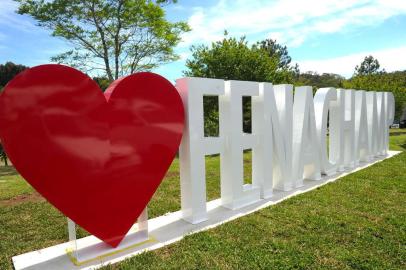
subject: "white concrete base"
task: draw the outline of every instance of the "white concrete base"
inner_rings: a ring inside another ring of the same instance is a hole
[[[121,242],[118,247],[114,248],[95,237],[91,238],[84,238],[87,240],[85,241],[81,239],[78,240],[76,236],[76,226],[74,222],[68,218],[68,224],[69,240],[71,244],[71,248],[67,250],[68,255],[73,263],[76,265],[82,265],[96,261],[99,259],[104,258],[125,250],[129,250],[146,243],[154,241],[154,239],[148,235],[148,212],[146,207],[138,218],[136,224],[134,224],[126,236]]]
[[[305,180],[303,187],[287,191],[274,190],[271,198],[267,199],[263,199],[255,203],[236,210],[227,209],[221,206],[221,200],[219,199],[212,201],[207,204],[208,214],[208,220],[194,225],[187,222],[182,219],[182,213],[179,211],[171,213],[149,220],[148,225],[150,233],[150,238],[154,241],[147,241],[132,248],[119,251],[110,256],[100,258],[89,263],[78,266],[74,265],[67,255],[66,249],[70,247],[69,242],[43,249],[16,256],[12,258],[16,270],[25,269],[33,270],[86,269],[95,269],[108,264],[116,263],[145,251],[156,249],[174,242],[181,240],[185,235],[209,229],[269,206],[280,202],[290,197],[309,191],[318,187],[334,181],[348,174],[370,166],[375,163],[400,153],[397,151],[390,151],[386,157],[375,159],[370,163],[361,163],[358,168],[329,176],[323,176],[321,180],[317,181],[313,181]],[[93,236],[89,236],[76,241],[81,241],[83,245],[90,243],[102,242]]]

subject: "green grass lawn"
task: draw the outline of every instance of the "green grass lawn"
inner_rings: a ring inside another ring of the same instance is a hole
[[[105,269],[206,269],[250,269],[254,268],[285,269],[406,269],[406,152],[384,161],[332,183],[207,231],[191,235],[178,242],[154,251],[145,253],[118,264],[106,267]],[[11,168],[0,167],[0,269],[12,269],[11,257],[15,255],[60,243],[68,240],[66,218],[45,201]],[[179,165],[176,159],[162,184],[149,205],[149,215],[153,217],[180,209]],[[206,161],[207,171],[207,196],[209,201],[220,197],[219,168],[219,157],[207,157]],[[406,150],[406,130],[392,130],[390,140],[391,150]],[[246,181],[250,180],[250,154],[246,153],[244,170]],[[87,234],[81,230],[80,235]]]

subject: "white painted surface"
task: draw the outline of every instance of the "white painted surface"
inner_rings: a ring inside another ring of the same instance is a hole
[[[264,107],[270,110],[271,118],[271,123],[273,135],[272,169],[273,171],[273,188],[284,191],[288,191],[293,188],[292,173],[292,140],[293,118],[293,85],[284,84],[282,85],[274,85],[272,88],[268,86],[264,96]]]
[[[313,98],[312,86],[296,87],[293,95],[293,85],[274,85],[267,83],[199,78],[183,78],[176,81],[176,86],[182,98],[186,113],[185,129],[180,149],[181,206],[184,220],[196,225],[207,220],[206,197],[205,155],[220,154],[221,201],[224,207],[234,210],[255,202],[261,198],[270,198],[275,190],[285,191],[302,186],[304,180],[320,180],[322,175],[332,175],[357,166],[359,162],[368,162],[371,158],[386,154],[388,147],[388,124],[393,122],[394,108],[393,94],[386,92],[372,92],[326,88],[319,89]],[[219,98],[219,137],[204,137],[203,95],[213,95]],[[242,99],[245,95],[252,98],[252,134],[242,133]],[[252,149],[252,184],[244,185],[243,176],[243,151],[247,149]],[[327,135],[330,131],[329,141],[330,153],[327,147]],[[330,125],[329,132],[327,125],[328,121]]]
[[[68,218],[68,230],[70,246],[69,249],[71,256],[75,261],[75,263],[80,264],[90,261],[102,256],[108,256],[112,253],[116,252],[117,248],[113,248],[109,245],[103,242],[100,242],[96,237],[91,241],[79,241],[76,236],[76,224],[72,220]],[[126,238],[120,243],[120,250],[131,248],[141,243],[143,243],[149,240],[148,227],[148,211],[146,207],[138,218],[136,223],[127,234]]]
[[[157,242],[151,242],[117,254],[113,256],[95,261],[92,263],[80,266],[75,266],[68,257],[65,250],[70,246],[68,242],[40,250],[12,257],[15,269],[36,270],[89,269],[96,269],[104,265],[118,262],[147,250],[153,250],[180,240],[187,234],[194,233],[212,228],[227,222],[269,206],[280,202],[290,197],[309,191],[327,183],[332,182],[350,173],[360,170],[384,159],[391,157],[401,152],[389,151],[388,156],[379,158],[373,158],[371,163],[361,163],[359,167],[353,170],[329,176],[325,176],[319,181],[309,181],[305,180],[303,186],[289,191],[280,191],[274,190],[272,198],[260,200],[248,206],[235,210],[227,209],[221,206],[221,200],[215,200],[207,203],[207,212],[208,220],[195,225],[183,220],[181,211],[172,213],[149,220],[148,224],[151,236],[155,238]],[[102,242],[93,236],[90,236],[77,240],[82,246],[91,244],[92,243],[99,244]],[[131,231],[129,236],[131,237]]]
[[[321,173],[328,175],[332,175],[336,172],[338,167],[337,162],[332,154],[328,152],[327,146],[328,118],[328,113],[329,111],[331,116],[331,109],[335,109],[339,105],[337,101],[337,92],[335,88],[319,88],[314,97],[315,123],[316,121],[317,136],[319,148],[320,161]],[[329,139],[331,142],[329,141],[330,147],[340,139],[334,137],[340,135],[335,132],[331,132]],[[331,119],[330,125],[335,121],[340,121],[330,117]]]
[[[367,162],[371,158],[371,154],[369,148],[368,122],[368,115],[367,110],[366,95],[365,91],[356,91],[355,94],[355,154],[355,161],[357,165],[361,161]],[[389,128],[387,127],[381,130],[383,131]]]
[[[272,197],[273,191],[273,169],[274,165],[273,156],[274,142],[271,115],[271,110],[272,106],[269,102],[269,98],[273,91],[271,83],[259,83],[259,92],[257,96],[252,97],[252,133],[256,135],[257,142],[252,149],[252,184],[260,188],[260,197],[264,199]]]
[[[319,143],[317,133],[315,118],[315,111],[313,99],[312,87],[308,86],[303,86],[301,87],[295,87],[293,111],[293,128],[292,137],[293,143],[292,145],[293,149],[292,170],[294,185],[294,187],[302,187],[304,179],[313,180],[321,180],[321,175]]]
[[[243,150],[255,148],[257,144],[257,134],[254,133],[250,134],[243,133],[242,117],[243,113],[242,106],[242,100],[243,96],[248,96],[253,97],[259,95],[259,83],[255,82],[241,81],[225,81],[225,95],[219,96],[220,114],[219,120],[220,128],[220,133],[225,139],[225,145],[223,153],[220,157],[220,164],[221,200],[224,207],[234,210],[245,206],[260,200],[260,187],[255,185],[247,184],[244,185],[243,164]],[[257,157],[252,162],[258,162]],[[258,168],[257,164],[253,165]],[[257,109],[254,106],[253,110]]]
[[[216,79],[196,78],[181,78],[176,81],[176,87],[182,99],[185,111],[185,126],[179,151],[180,169],[181,197],[181,205],[183,212],[183,218],[190,223],[195,224],[207,220],[206,197],[205,155],[218,154],[223,153],[224,144],[223,137],[204,137],[204,131],[203,96],[219,96],[224,95],[224,81]],[[222,105],[220,103],[220,111]]]

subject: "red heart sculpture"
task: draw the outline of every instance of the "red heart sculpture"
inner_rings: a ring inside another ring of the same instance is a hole
[[[52,204],[68,217],[92,234],[114,247],[118,245],[146,206],[160,184],[178,149],[183,131],[184,119],[184,111],[181,99],[177,91],[171,83],[159,75],[147,72],[134,74],[115,81],[106,91],[104,95],[95,82],[82,72],[63,65],[43,65],[28,69],[17,76],[6,86],[0,97],[0,137],[7,153],[14,166],[28,182]]]

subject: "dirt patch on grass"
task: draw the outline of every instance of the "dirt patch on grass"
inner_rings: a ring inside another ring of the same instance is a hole
[[[246,165],[250,165],[252,163],[251,159],[247,158],[244,158],[243,160],[243,164]]]
[[[7,200],[0,200],[0,207],[5,206],[14,206],[22,203],[29,202],[38,202],[45,201],[45,200],[39,193],[35,192],[34,192],[30,194],[22,194]]]
[[[404,132],[403,130],[401,131],[392,132],[391,131],[390,136],[397,136],[406,135],[406,129]]]
[[[18,173],[13,166],[6,166],[0,165],[0,177],[5,176],[11,176],[18,175]]]
[[[165,176],[166,178],[179,177],[179,172],[169,171],[168,171]]]

